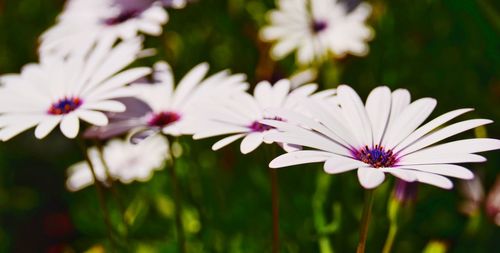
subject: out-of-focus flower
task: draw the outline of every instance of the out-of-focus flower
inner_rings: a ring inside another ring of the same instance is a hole
[[[209,66],[205,62],[194,67],[179,83],[174,90],[174,81],[170,67],[166,62],[160,62],[154,65],[154,84],[134,84],[130,88],[135,96],[146,103],[141,104],[137,102],[129,106],[124,113],[111,115],[112,121],[109,125],[102,127],[92,127],[84,136],[91,138],[106,139],[133,129],[137,131],[132,137],[132,142],[136,142],[160,131],[167,135],[177,136],[182,135],[189,135],[194,133],[194,129],[199,127],[200,120],[207,117],[207,108],[225,99],[233,94],[242,93],[248,88],[248,84],[244,81],[246,77],[242,74],[231,75],[228,70],[219,72],[205,79]]]
[[[460,109],[446,113],[419,127],[428,117],[436,106],[436,100],[431,98],[422,98],[410,104],[410,95],[407,90],[399,89],[391,93],[389,87],[378,87],[371,92],[364,106],[357,93],[350,86],[342,85],[337,88],[337,99],[340,106],[331,106],[326,109],[312,101],[305,102],[313,118],[306,117],[284,110],[277,112],[289,121],[265,120],[261,123],[280,129],[264,138],[269,141],[283,142],[312,148],[313,150],[296,151],[279,156],[270,163],[270,167],[275,168],[314,162],[325,162],[324,169],[327,173],[336,174],[357,169],[358,178],[362,186],[368,189],[375,188],[384,181],[386,172],[406,181],[426,183],[447,189],[452,188],[453,184],[446,176],[467,179],[474,177],[471,171],[453,163],[485,162],[485,158],[474,153],[491,150],[500,149],[500,140],[483,138],[459,140],[438,145],[433,144],[467,130],[493,122],[486,119],[476,119],[464,121],[440,128],[444,123],[473,109]]]
[[[338,58],[342,57],[349,53],[355,55],[361,56],[367,54],[368,48],[366,41],[370,39],[373,35],[371,29],[364,23],[372,11],[369,4],[365,3],[361,3],[349,12],[346,5],[335,0],[277,0],[278,10],[273,10],[269,13],[269,17],[271,24],[261,30],[261,38],[266,41],[277,41],[271,51],[271,55],[275,58],[280,59],[291,53],[292,51],[297,50],[296,59],[300,64],[309,64],[315,61],[323,61],[331,55]]]
[[[59,17],[56,24],[42,35],[40,39],[41,43],[39,50],[41,55],[54,54],[65,56],[71,54],[85,54],[94,46],[97,41],[104,40],[114,42],[118,39],[126,40],[136,37],[138,33],[142,33],[150,35],[157,36],[162,33],[162,26],[168,21],[168,16],[161,3],[156,1],[144,0],[70,0]]]
[[[496,182],[491,190],[488,194],[486,201],[486,212],[488,215],[493,221],[497,226],[500,226],[500,176],[497,176]]]
[[[144,182],[150,179],[154,171],[161,168],[167,157],[168,143],[165,137],[158,135],[146,140],[136,145],[124,140],[114,139],[102,148],[104,163],[102,161],[97,147],[93,147],[88,150],[88,154],[94,168],[98,180],[106,184],[109,175],[113,181],[114,179],[126,184],[135,181],[139,181]],[[76,191],[86,187],[94,183],[94,179],[86,161],[82,161],[68,168],[68,178],[66,184],[68,189],[72,191]],[[107,176],[106,168],[109,169]]]
[[[112,99],[133,94],[124,86],[150,73],[150,68],[142,67],[121,71],[127,66],[134,61],[142,46],[142,39],[135,39],[120,43],[116,47],[100,42],[88,57],[76,56],[65,58],[49,56],[42,58],[42,62],[38,64],[29,64],[23,68],[21,74],[5,75],[0,80],[5,85],[0,88],[0,140],[5,141],[26,130],[36,126],[35,135],[38,139],[45,138],[59,123],[62,133],[69,138],[75,138],[79,131],[79,118],[91,124],[102,126],[108,124],[108,119],[103,112],[122,112],[126,109],[123,104]]]
[[[482,183],[480,177],[476,176],[471,180],[466,180],[461,182],[459,186],[460,191],[465,198],[462,202],[459,207],[460,211],[467,215],[471,216],[477,213],[484,199],[484,188]]]
[[[316,98],[322,98],[334,94],[335,90],[328,90],[312,95],[317,88],[317,84],[310,84],[304,85],[294,90],[290,88],[290,81],[286,79],[282,79],[273,86],[267,81],[262,81],[256,85],[253,96],[246,93],[242,93],[223,103],[220,103],[216,109],[211,113],[209,121],[203,124],[203,128],[196,132],[193,138],[198,139],[230,134],[230,136],[222,139],[212,146],[212,150],[217,150],[243,137],[240,147],[241,152],[245,154],[249,153],[257,148],[264,141],[263,137],[266,133],[274,131],[274,127],[260,123],[260,120],[265,119],[287,120],[268,110],[272,109],[285,108],[292,110],[300,108],[300,103],[306,98],[312,96]],[[290,148],[293,146],[284,146]],[[273,143],[268,141],[267,144]]]

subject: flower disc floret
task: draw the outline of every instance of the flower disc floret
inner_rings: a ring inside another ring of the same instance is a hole
[[[175,112],[167,111],[165,112],[161,112],[153,115],[153,117],[149,120],[148,125],[151,126],[164,127],[173,123],[176,122],[181,119],[181,115]]]
[[[76,97],[66,97],[62,99],[61,99],[57,102],[52,104],[48,111],[49,114],[54,115],[60,115],[67,114],[77,109],[81,106],[83,102],[80,98]]]
[[[385,150],[384,147],[377,145],[374,146],[376,147],[370,148],[367,146],[353,152],[353,156],[359,160],[376,168],[389,168],[394,166],[397,161],[397,159],[392,150]]]

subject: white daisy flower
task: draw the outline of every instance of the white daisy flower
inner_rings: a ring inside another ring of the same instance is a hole
[[[136,129],[136,133],[132,135],[132,142],[138,141],[160,131],[167,135],[175,136],[184,135],[190,135],[194,133],[194,129],[199,127],[199,123],[207,114],[207,108],[233,94],[242,93],[248,88],[245,75],[241,74],[231,75],[227,69],[205,78],[209,68],[207,63],[198,64],[182,78],[176,88],[174,88],[174,81],[170,66],[164,62],[160,62],[154,65],[154,84],[135,84],[130,87],[135,96],[145,102],[145,105],[136,104],[129,107],[134,111],[110,116],[117,119],[104,127],[95,127],[86,132],[87,137],[104,139]],[[136,112],[142,110],[142,113]]]
[[[372,38],[372,30],[364,23],[371,12],[371,6],[367,3],[362,3],[352,10],[348,10],[347,6],[337,0],[277,0],[278,10],[272,10],[269,14],[271,25],[264,27],[261,31],[261,38],[265,41],[277,41],[271,51],[271,56],[277,59],[282,59],[293,51],[297,49],[296,60],[301,64],[309,64],[315,61],[321,61],[327,58],[331,54],[339,58],[344,56],[348,53],[360,56],[367,54],[368,48],[366,41]]]
[[[253,96],[246,93],[242,93],[218,105],[218,107],[211,110],[209,122],[203,123],[203,128],[198,130],[194,135],[194,139],[199,139],[222,135],[232,134],[215,143],[212,147],[213,150],[217,150],[243,137],[240,147],[241,152],[244,154],[250,153],[262,144],[264,135],[268,132],[274,131],[274,127],[259,122],[263,119],[270,119],[287,120],[268,111],[271,109],[284,108],[292,110],[299,110],[301,101],[308,97],[313,97],[317,98],[330,96],[336,91],[328,90],[312,95],[317,88],[317,84],[310,84],[304,85],[291,91],[291,84],[289,80],[285,79],[279,81],[273,86],[267,81],[262,81],[256,85]],[[293,146],[284,145],[286,149],[293,149]],[[269,144],[273,142],[265,142]]]
[[[106,184],[108,178],[107,171],[112,180],[118,180],[123,183],[127,184],[136,181],[144,182],[149,180],[155,170],[162,169],[164,163],[167,157],[168,143],[165,137],[158,135],[135,145],[127,141],[117,139],[111,140],[108,144],[103,147],[102,154],[105,165],[102,161],[97,147],[93,147],[87,150],[98,180]],[[66,184],[67,188],[72,191],[77,191],[86,187],[94,183],[94,179],[88,164],[85,160],[68,167],[68,178]]]
[[[35,133],[36,138],[40,139],[46,137],[59,123],[62,133],[69,138],[75,138],[79,131],[79,120],[81,119],[91,124],[102,126],[108,124],[108,119],[103,112],[121,112],[127,108],[121,103],[112,99],[119,97],[128,96],[132,93],[124,86],[150,73],[150,68],[142,67],[121,71],[135,60],[142,47],[142,40],[136,39],[121,43],[115,47],[101,43],[91,53],[88,57],[73,56],[68,58],[50,57],[44,58],[40,64],[30,64],[24,67],[20,74],[2,76],[0,80],[5,85],[0,88],[0,140],[5,141],[26,130],[36,126]]]
[[[104,40],[108,40],[114,42],[118,39],[126,40],[136,37],[138,33],[142,33],[150,35],[157,36],[162,33],[162,26],[167,22],[168,18],[167,13],[159,2],[144,0],[139,1],[121,0],[69,0],[62,14],[58,17],[57,24],[44,33],[40,38],[41,44],[39,50],[41,55],[55,54],[65,56],[71,54],[85,54],[94,46],[97,41]]]
[[[448,189],[454,185],[446,176],[470,180],[474,175],[465,167],[453,164],[461,163],[484,162],[486,159],[476,153],[500,148],[500,140],[483,138],[461,140],[435,145],[439,141],[476,127],[491,123],[491,120],[483,119],[466,120],[447,126],[441,126],[456,117],[473,109],[461,109],[448,112],[421,126],[436,106],[436,100],[431,98],[423,98],[410,103],[410,95],[407,90],[399,89],[392,92],[386,87],[378,87],[370,93],[365,105],[353,89],[345,85],[340,85],[337,90],[337,98],[340,106],[333,106],[326,108],[311,101],[306,102],[312,118],[304,117],[295,113],[282,110],[280,114],[288,118],[289,122],[266,120],[261,123],[278,128],[281,132],[276,132],[266,135],[265,140],[301,145],[312,149],[287,153],[276,158],[270,163],[270,167],[275,168],[315,162],[324,162],[324,171],[333,174],[356,170],[361,185],[368,189],[376,187],[384,181],[386,172],[408,182],[416,181]]]

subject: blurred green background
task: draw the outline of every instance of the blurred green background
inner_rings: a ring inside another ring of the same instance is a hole
[[[336,87],[340,83],[351,84],[364,99],[371,89],[381,84],[409,89],[414,99],[429,96],[439,100],[434,116],[458,108],[471,107],[477,109],[467,117],[479,117],[492,119],[497,122],[486,127],[488,137],[500,138],[500,7],[497,0],[426,0],[410,2],[372,0],[373,12],[369,22],[375,32],[375,37],[370,43],[370,54],[363,58],[353,57],[328,62],[321,67],[317,81],[324,88]],[[68,192],[64,186],[67,167],[82,159],[75,143],[64,138],[56,131],[43,141],[36,141],[31,130],[7,143],[0,143],[0,252],[85,252],[101,252],[107,245],[106,234],[94,187],[75,193]],[[178,140],[182,153],[177,164],[180,177],[184,209],[183,218],[187,235],[189,252],[271,252],[271,230],[270,191],[267,164],[270,158],[265,147],[243,157],[236,143],[216,153],[209,149],[214,140],[198,141],[185,137]],[[142,60],[141,64],[152,64],[159,59],[168,60],[178,79],[199,62],[208,61],[211,66],[211,73],[228,68],[237,73],[246,73],[252,85],[262,79],[276,80],[296,72],[293,55],[275,64],[268,57],[269,45],[258,41],[257,32],[266,23],[265,12],[275,6],[273,0],[199,0],[180,10],[169,10],[170,18],[161,37],[147,39],[146,46],[159,49],[158,56]],[[363,192],[354,173],[332,176],[324,175],[319,165],[289,167],[279,171],[280,189],[282,252],[320,252],[319,241],[331,243],[334,252],[353,252],[357,244],[359,222],[363,201]],[[449,252],[493,252],[499,249],[500,229],[485,215],[483,202],[478,203],[477,210],[471,214],[460,213],[459,206],[466,198],[458,189],[458,186],[450,192],[425,185],[420,187],[416,203],[406,208],[393,252],[422,252],[430,241],[437,240],[444,243]],[[173,211],[170,182],[166,170],[156,172],[151,182],[117,186],[126,211],[126,217],[131,224],[128,247],[135,252],[176,252]],[[60,0],[0,0],[0,74],[18,72],[24,64],[36,61],[37,36],[52,25],[64,2]],[[388,229],[387,205],[394,182],[391,178],[377,190],[367,252],[380,252]],[[485,193],[489,192],[500,170],[500,157],[496,151],[485,154],[489,161],[483,164],[467,166],[477,172],[483,183]],[[122,231],[119,206],[108,191],[107,197],[114,224]],[[471,131],[458,137],[471,137],[475,134]],[[324,247],[322,253],[330,253]]]

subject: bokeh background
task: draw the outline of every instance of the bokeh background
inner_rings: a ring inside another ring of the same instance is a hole
[[[500,5],[495,0],[425,0],[412,2],[372,0],[373,12],[369,22],[375,32],[368,55],[329,61],[319,69],[317,82],[324,88],[332,88],[341,83],[351,84],[364,99],[371,89],[381,84],[409,89],[414,99],[429,96],[439,100],[433,116],[458,108],[471,107],[477,109],[468,116],[493,119],[497,123],[463,134],[459,137],[487,136],[500,139]],[[107,245],[106,234],[94,187],[73,194],[65,189],[66,167],[82,159],[76,144],[64,138],[56,131],[43,141],[36,141],[29,131],[7,143],[0,143],[0,252],[102,252]],[[216,153],[209,149],[214,140],[194,142],[188,136],[177,141],[178,167],[184,208],[183,219],[188,241],[188,252],[270,252],[271,242],[270,190],[267,164],[270,159],[268,149],[262,148],[246,156],[242,156],[236,143]],[[228,68],[234,72],[247,74],[251,85],[262,79],[276,80],[298,71],[292,56],[276,63],[268,58],[269,45],[258,41],[257,30],[266,23],[265,13],[276,5],[272,0],[199,0],[180,10],[169,10],[170,18],[161,37],[147,39],[146,46],[158,48],[158,55],[137,63],[150,65],[159,59],[167,60],[172,66],[176,76],[180,77],[196,64],[205,61],[211,64],[211,73]],[[324,175],[319,165],[293,167],[279,171],[281,220],[282,252],[320,252],[319,242],[328,242],[335,252],[353,252],[357,244],[359,222],[363,201],[363,193],[354,173],[332,176]],[[430,241],[436,241],[451,252],[494,252],[500,248],[500,230],[486,214],[484,200],[473,204],[473,211],[464,212],[461,207],[468,200],[458,186],[450,192],[426,185],[419,187],[417,202],[406,207],[393,252],[424,252]],[[117,185],[120,196],[118,201],[107,191],[107,202],[118,230],[122,230],[119,201],[126,211],[126,218],[131,224],[128,248],[134,252],[176,252],[172,195],[168,172],[158,170],[149,182]],[[53,24],[64,3],[60,0],[0,0],[0,74],[18,72],[24,64],[36,61],[37,36]],[[388,229],[387,205],[395,181],[390,178],[377,190],[367,252],[380,252]],[[500,172],[500,157],[498,152],[489,152],[487,163],[471,166],[481,180],[484,194],[488,194]],[[322,253],[331,252],[323,248]]]

